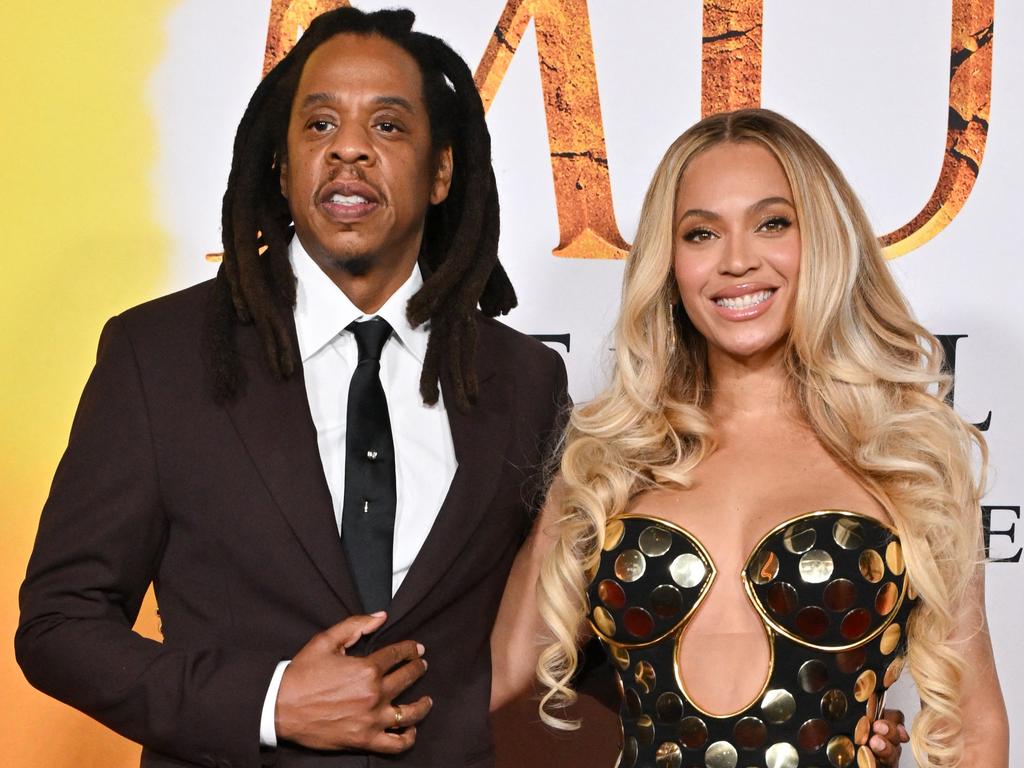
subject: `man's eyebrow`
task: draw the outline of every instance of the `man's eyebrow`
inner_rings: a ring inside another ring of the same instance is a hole
[[[375,98],[374,101],[377,105],[384,106],[397,106],[411,113],[415,113],[416,111],[412,103],[403,97],[383,95]]]
[[[412,103],[407,99],[403,97],[394,95],[381,95],[373,99],[374,104],[380,106],[393,106],[401,108],[411,113],[415,113],[416,111]],[[303,99],[300,108],[304,110],[314,106],[326,104],[335,104],[339,101],[333,94],[326,92],[316,92],[306,95]]]
[[[305,96],[301,104],[301,109],[306,109],[312,106],[334,103],[335,99],[332,94],[325,92],[314,92]]]

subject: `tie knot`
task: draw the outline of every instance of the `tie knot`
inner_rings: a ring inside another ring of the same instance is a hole
[[[383,347],[392,331],[390,324],[384,319],[379,316],[371,320],[359,322],[352,322],[346,328],[353,333],[357,343],[359,363],[368,359],[379,361]]]

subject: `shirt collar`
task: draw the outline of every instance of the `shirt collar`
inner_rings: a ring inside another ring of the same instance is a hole
[[[392,327],[394,336],[422,365],[425,355],[429,332],[426,323],[415,329],[407,322],[406,307],[409,300],[422,286],[423,279],[418,265],[413,268],[407,280],[395,291],[375,314],[365,315],[331,280],[310,257],[295,235],[289,247],[289,258],[297,281],[296,300],[294,315],[301,359],[304,363],[337,337],[351,322],[371,319],[378,316],[384,318]]]

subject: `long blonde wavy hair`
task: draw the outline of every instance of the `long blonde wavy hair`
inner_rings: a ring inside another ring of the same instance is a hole
[[[694,125],[674,142],[661,160],[645,197],[635,241],[626,266],[611,383],[598,397],[572,414],[561,463],[559,539],[543,567],[538,593],[540,611],[554,638],[542,651],[537,674],[546,691],[539,709],[544,722],[567,730],[578,726],[563,710],[577,698],[569,683],[577,665],[579,632],[586,618],[586,586],[596,570],[608,520],[624,512],[636,494],[668,483],[687,488],[691,471],[715,449],[714,429],[707,412],[711,390],[705,341],[684,318],[675,322],[668,308],[680,302],[673,269],[674,213],[679,182],[692,158],[710,147],[728,142],[753,142],[767,148],[782,166],[794,195],[802,248],[792,327],[783,352],[792,394],[819,440],[884,506],[901,537],[911,584],[921,599],[908,628],[908,663],[924,705],[911,733],[913,751],[922,768],[961,764],[960,685],[964,662],[953,641],[958,609],[979,559],[979,496],[987,454],[982,436],[943,401],[952,383],[941,368],[942,354],[938,340],[915,321],[886,264],[863,209],[837,166],[809,135],[786,118],[768,110],[752,109],[714,115]],[[972,470],[976,450],[983,470],[979,477]]]

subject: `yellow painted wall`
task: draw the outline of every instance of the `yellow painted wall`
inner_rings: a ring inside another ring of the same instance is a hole
[[[5,3],[0,68],[0,228],[4,242],[0,283],[0,466],[0,668],[0,765],[38,768],[119,768],[138,764],[138,747],[29,687],[15,664],[12,641],[17,621],[17,594],[51,476],[65,444],[77,400],[92,363],[100,329],[106,317],[161,292],[167,268],[168,237],[155,220],[150,174],[156,155],[154,123],[146,99],[147,80],[163,51],[163,20],[173,3],[168,0],[85,2],[24,1]],[[140,628],[147,633],[154,631],[153,603],[145,605]]]

